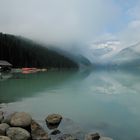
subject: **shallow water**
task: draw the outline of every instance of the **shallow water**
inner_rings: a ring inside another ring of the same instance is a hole
[[[25,74],[11,74],[9,79],[0,79],[0,102],[6,104],[5,108],[9,110],[20,111],[25,111],[31,113],[34,118],[41,120],[45,118],[48,114],[53,113],[58,113],[62,114],[65,118],[70,118],[87,132],[94,131],[98,131],[103,135],[112,137],[115,140],[140,140],[140,134],[139,132],[140,128],[140,87],[140,74],[139,70],[132,70],[128,71],[124,70],[87,70],[83,71],[55,71],[40,73],[24,75]]]

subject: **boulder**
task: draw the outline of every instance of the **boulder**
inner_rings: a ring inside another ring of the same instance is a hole
[[[98,140],[114,140],[112,138],[106,137],[102,137]]]
[[[86,135],[85,140],[99,140],[100,138],[100,137],[99,133],[90,133]]]
[[[20,113],[15,113],[12,117],[10,123],[12,126],[19,127],[26,127],[30,125],[32,120],[31,116],[27,113],[23,112],[18,112]]]
[[[22,128],[18,127],[11,127],[7,129],[6,134],[10,139],[11,137],[11,140],[29,140],[30,138],[30,133],[26,130]]]
[[[0,111],[0,124],[4,118],[3,113],[4,112]]]
[[[58,127],[62,119],[62,116],[58,114],[51,114],[50,116],[49,114],[45,120],[47,125],[49,129],[54,129]]]
[[[8,113],[10,112],[4,114],[4,120],[3,118],[2,123],[5,123],[10,124],[11,119],[17,112]]]
[[[47,131],[46,133],[45,131],[36,121],[32,120],[31,125],[31,135],[33,140],[49,140],[48,135]]]
[[[3,136],[6,134],[6,130],[10,127],[9,125],[5,123],[1,123],[0,126],[0,135],[4,135]]]
[[[0,140],[11,140],[9,137],[5,136],[0,136]]]

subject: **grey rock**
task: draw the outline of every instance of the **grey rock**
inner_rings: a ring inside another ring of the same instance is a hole
[[[99,140],[100,138],[100,137],[99,133],[90,133],[86,135],[85,140]]]
[[[46,132],[45,131],[36,121],[32,120],[31,125],[31,135],[33,140],[49,140],[48,133]]]
[[[0,136],[0,140],[11,140],[9,137],[5,136]]]
[[[0,111],[0,124],[4,118],[3,113],[4,112]]]
[[[98,140],[114,140],[112,138],[106,137],[102,137]]]
[[[17,112],[8,113],[10,112],[4,114],[4,119],[1,121],[4,123],[10,124],[11,119]]]
[[[11,127],[7,129],[6,134],[7,136],[11,138],[11,140],[29,140],[30,138],[30,133],[26,130],[22,128],[18,127]]]
[[[4,135],[3,136],[6,134],[6,130],[10,127],[9,125],[5,123],[1,123],[0,126],[0,135]]]
[[[12,117],[10,123],[12,126],[21,127],[26,127],[30,125],[32,120],[31,116],[27,113],[23,112],[18,112],[20,113],[15,113]]]
[[[54,129],[58,127],[62,119],[62,116],[58,114],[51,114],[50,116],[49,114],[45,120],[49,129]]]

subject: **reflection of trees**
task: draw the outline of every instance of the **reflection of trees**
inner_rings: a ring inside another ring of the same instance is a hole
[[[19,73],[17,74],[13,74],[13,77],[7,80],[1,81],[0,84],[0,102],[12,102],[22,98],[34,96],[39,93],[46,90],[47,89],[62,85],[62,84],[71,79],[75,72],[73,71],[69,71],[65,72],[61,71],[56,71],[51,72],[48,72],[33,74],[24,75]]]
[[[13,76],[12,73],[1,73],[0,71],[0,81],[6,80],[12,77]]]

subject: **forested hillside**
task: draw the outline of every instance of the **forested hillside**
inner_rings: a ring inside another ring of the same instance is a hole
[[[63,55],[58,53],[53,50],[48,49],[49,46],[45,46],[41,45],[29,40],[25,39],[24,38],[12,35],[0,33],[0,60],[6,60],[13,64],[13,67],[17,68],[26,67],[50,68],[78,68],[78,67],[77,63]]]

